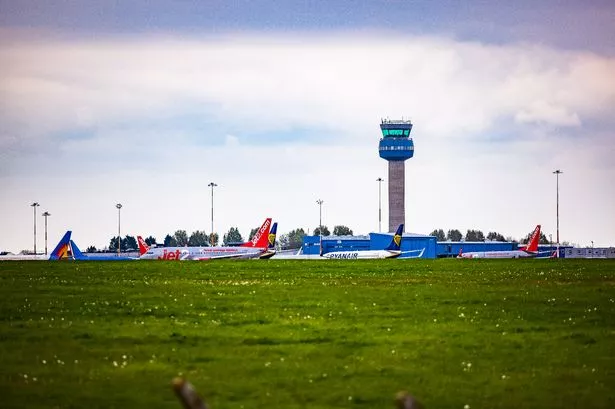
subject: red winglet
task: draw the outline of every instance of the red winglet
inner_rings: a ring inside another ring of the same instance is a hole
[[[528,252],[537,252],[538,250],[538,246],[540,238],[541,226],[542,225],[537,225],[533,233],[532,234],[527,246],[523,247],[522,250]]]
[[[149,247],[140,235],[137,238],[139,249],[140,256],[146,253],[149,249]]]
[[[243,247],[266,248],[268,247],[268,239],[269,233],[271,226],[271,218],[267,218],[262,225],[259,230],[258,230],[250,241],[241,245]]]

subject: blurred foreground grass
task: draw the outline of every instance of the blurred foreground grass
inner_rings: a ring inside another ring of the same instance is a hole
[[[0,408],[181,408],[170,388],[170,380],[179,374],[186,376],[215,408],[389,408],[396,391],[407,388],[429,408],[559,408],[564,407],[615,408],[615,262],[607,260],[429,260],[317,261],[250,260],[210,262],[0,262]]]

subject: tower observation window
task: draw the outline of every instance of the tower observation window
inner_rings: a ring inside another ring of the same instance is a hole
[[[381,129],[383,137],[391,136],[394,137],[408,137],[410,133],[410,129]]]

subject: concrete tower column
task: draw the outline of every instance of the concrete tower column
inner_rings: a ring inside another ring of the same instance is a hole
[[[405,223],[405,161],[389,161],[388,177],[389,185],[388,183],[389,207],[389,223],[388,232],[395,232],[399,224]]]

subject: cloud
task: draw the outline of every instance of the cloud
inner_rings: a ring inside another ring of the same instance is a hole
[[[611,113],[615,104],[615,58],[590,53],[566,51],[528,44],[492,45],[441,38],[368,33],[360,36],[346,34],[273,36],[247,33],[214,37],[135,36],[100,40],[41,40],[5,39],[0,50],[0,148],[3,153],[0,177],[11,200],[3,202],[2,215],[20,214],[22,205],[44,194],[55,206],[70,209],[61,225],[79,227],[87,240],[101,246],[101,237],[112,236],[113,211],[104,219],[90,220],[79,202],[101,213],[109,211],[102,201],[126,201],[136,231],[159,236],[178,228],[207,230],[208,181],[217,181],[223,203],[217,217],[219,227],[255,227],[266,214],[281,219],[281,231],[316,225],[314,199],[323,198],[327,224],[347,224],[360,234],[375,230],[376,177],[386,177],[386,163],[376,155],[380,117],[413,119],[416,155],[407,165],[407,223],[410,231],[427,232],[436,227],[479,228],[520,236],[540,220],[551,219],[551,196],[536,174],[543,172],[550,190],[550,168],[575,166],[580,174],[608,178],[614,175]],[[585,197],[595,197],[602,209],[615,204],[613,189],[589,188]],[[6,215],[1,223],[15,233],[16,241],[27,247],[27,233]],[[580,224],[570,231],[580,241],[587,236]],[[13,238],[0,241],[0,246],[11,246]],[[528,207],[528,197],[535,198],[536,205]],[[77,214],[87,221],[77,223]]]
[[[526,109],[521,109],[515,116],[515,120],[521,123],[546,123],[555,126],[565,126],[572,127],[581,125],[579,117],[577,113],[573,113],[567,112],[565,108],[561,106],[555,106],[545,102],[546,101],[535,101],[530,103]]]

